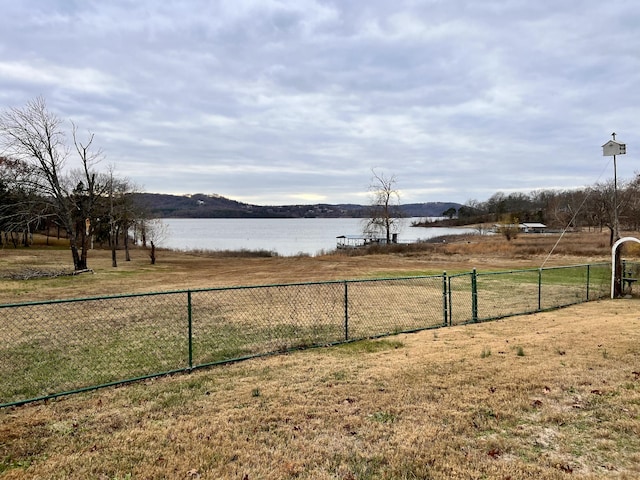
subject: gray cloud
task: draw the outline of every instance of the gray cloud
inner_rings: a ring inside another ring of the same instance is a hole
[[[497,191],[579,187],[610,178],[613,170],[599,148],[614,130],[628,145],[629,154],[618,162],[619,178],[631,178],[636,170],[633,145],[639,144],[640,53],[640,6],[622,0],[565,2],[495,1],[350,2],[265,0],[226,2],[194,1],[108,1],[30,0],[3,5],[5,26],[0,33],[0,107],[20,106],[36,95],[43,95],[53,111],[94,132],[110,163],[150,192],[221,194],[235,199],[263,204],[364,202],[372,167],[395,174],[405,202],[483,200]]]

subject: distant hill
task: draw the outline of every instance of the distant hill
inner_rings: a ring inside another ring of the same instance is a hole
[[[401,205],[402,211],[406,217],[442,217],[444,212],[451,208],[459,209],[463,204],[453,202],[429,202],[425,203],[421,203],[405,204]]]
[[[162,218],[341,218],[366,218],[368,209],[367,205],[345,204],[286,205],[282,206],[263,206],[247,204],[216,195],[195,194],[191,195],[177,195],[146,193],[135,194],[137,202],[145,207],[155,216]],[[432,217],[441,216],[443,212],[452,207],[457,209],[462,205],[452,202],[427,202],[401,205],[403,215],[409,217]]]

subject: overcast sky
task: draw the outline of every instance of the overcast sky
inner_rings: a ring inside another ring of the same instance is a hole
[[[404,202],[487,200],[493,193],[579,187],[613,179],[613,163],[600,148],[615,131],[629,153],[618,158],[618,179],[631,179],[640,168],[640,5],[637,0],[356,0],[352,1],[276,0],[179,1],[161,0],[0,0],[0,108],[20,107],[41,94],[51,111],[93,132],[109,163],[150,193],[211,193],[254,204],[366,203],[372,169],[395,177]]]

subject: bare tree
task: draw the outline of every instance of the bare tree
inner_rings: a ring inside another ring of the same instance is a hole
[[[169,233],[168,226],[159,219],[152,219],[144,222],[144,227],[146,239],[150,241],[150,249],[149,253],[151,264],[155,264],[157,259],[157,253],[156,249],[167,237]]]
[[[498,233],[500,233],[509,241],[513,239],[516,239],[519,233],[519,219],[511,214],[505,214],[501,219],[497,225],[497,229]]]
[[[129,247],[130,235],[129,231],[144,214],[141,207],[138,206],[134,200],[136,191],[135,185],[127,179],[115,176],[113,166],[109,167],[108,190],[109,206],[104,210],[108,210],[109,230],[109,241],[112,252],[112,266],[117,267],[116,251],[118,247],[119,240],[122,239],[125,250],[125,261],[131,261]]]
[[[71,150],[66,143],[61,119],[47,109],[45,101],[41,96],[27,103],[24,108],[11,108],[0,113],[0,145],[3,154],[27,164],[30,174],[26,182],[47,205],[58,224],[62,226],[68,236],[75,270],[87,269],[87,255],[97,199],[104,193],[104,185],[99,182],[94,168],[101,156],[101,151],[93,149],[93,135],[89,134],[88,139],[84,142],[78,139],[76,126],[72,124],[73,138],[73,146],[80,162],[80,167],[72,176],[65,171],[65,165],[71,154]]]
[[[397,181],[395,175],[387,176],[372,169],[372,176],[369,190],[371,198],[369,210],[369,217],[365,224],[364,231],[365,235],[384,234],[388,245],[392,239],[392,234],[397,233],[399,229],[402,215],[400,208],[400,197],[396,185]]]

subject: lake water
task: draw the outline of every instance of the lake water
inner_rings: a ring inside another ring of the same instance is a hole
[[[296,219],[162,219],[162,223],[167,226],[167,233],[164,239],[159,242],[159,246],[180,250],[238,250],[242,249],[275,251],[282,256],[292,256],[300,253],[314,255],[323,251],[327,252],[336,249],[336,237],[340,235],[357,235],[362,233],[364,219],[344,218],[298,218]],[[405,224],[399,233],[399,242],[410,242],[420,239],[427,239],[437,236],[472,232],[472,229],[435,227],[410,227],[411,222],[419,219],[404,219]]]

